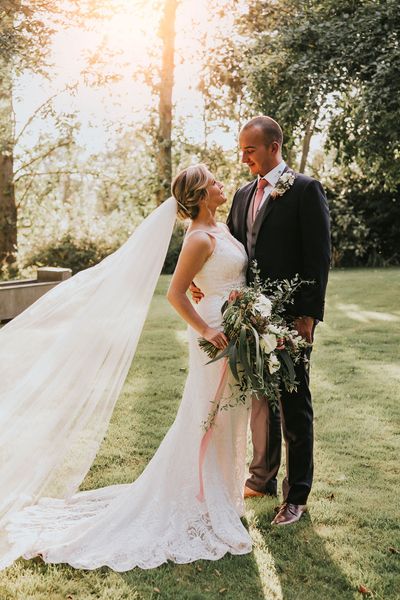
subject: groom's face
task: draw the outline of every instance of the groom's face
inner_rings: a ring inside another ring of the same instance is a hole
[[[250,172],[254,175],[264,176],[277,165],[277,142],[266,145],[264,136],[262,130],[257,127],[250,127],[242,130],[239,137],[239,141],[242,155],[241,161],[249,166]]]

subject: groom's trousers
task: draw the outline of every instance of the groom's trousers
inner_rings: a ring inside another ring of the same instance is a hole
[[[313,412],[309,382],[309,365],[301,361],[295,368],[298,384],[297,391],[290,393],[283,389],[281,391],[280,411],[272,411],[269,407],[267,400],[261,400],[253,399],[250,423],[252,433],[253,451],[253,459],[250,466],[250,476],[246,482],[247,486],[256,491],[266,493],[277,494],[277,474],[279,469],[281,457],[281,425],[283,432],[286,449],[286,477],[283,484],[284,500],[294,504],[305,504],[311,489],[313,474]],[[309,360],[311,352],[311,348],[305,353]]]

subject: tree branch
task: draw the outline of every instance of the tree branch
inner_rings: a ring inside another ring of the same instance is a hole
[[[14,182],[16,184],[22,179],[26,177],[31,177],[33,178],[38,176],[53,175],[73,175],[75,174],[87,176],[99,177],[100,175],[99,171],[76,170],[59,170],[55,171],[29,172],[20,175]],[[113,177],[106,176],[103,172],[101,175],[102,179],[106,179],[109,181],[116,181],[119,176]]]
[[[42,103],[32,114],[28,119],[15,139],[15,145],[17,144],[22,136],[29,126],[46,106],[50,104],[55,98],[61,95],[61,94],[77,85],[78,84],[72,85],[67,85],[62,89],[58,91],[51,96]]]
[[[42,161],[54,151],[59,148],[62,147],[68,146],[71,142],[69,139],[68,141],[62,142],[52,147],[46,152],[42,155],[34,158],[32,160],[18,168],[14,173],[14,176],[22,170],[26,169],[34,163],[38,161]]]
[[[22,196],[19,200],[17,204],[17,210],[19,210],[24,200],[27,195],[33,184],[34,178],[32,177],[31,181],[30,181],[25,190]]]

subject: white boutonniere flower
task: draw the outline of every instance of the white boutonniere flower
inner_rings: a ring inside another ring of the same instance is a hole
[[[289,169],[282,174],[278,180],[274,188],[271,193],[271,198],[274,199],[282,195],[291,188],[296,178],[295,172]]]

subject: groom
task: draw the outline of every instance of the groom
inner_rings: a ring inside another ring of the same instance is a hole
[[[294,305],[290,306],[287,317],[292,317],[297,331],[311,344],[317,322],[323,319],[325,293],[330,262],[329,212],[324,191],[320,183],[312,178],[291,171],[282,158],[283,135],[279,124],[270,117],[261,116],[252,119],[243,126],[239,138],[243,163],[247,164],[251,173],[256,179],[240,188],[235,194],[227,223],[232,233],[247,249],[249,261],[256,259],[262,279],[290,279],[298,273],[302,279],[315,281],[313,285],[303,286],[296,295]],[[285,438],[287,475],[283,483],[284,501],[272,524],[282,525],[297,522],[305,510],[307,499],[311,489],[313,473],[313,418],[308,367],[303,361],[296,367],[297,391],[292,393],[281,389],[281,413],[271,411],[267,401],[253,400],[251,419],[253,458],[250,467],[250,476],[245,485],[245,497],[277,495],[277,478],[281,457],[281,424]],[[201,291],[192,289],[193,297],[198,300],[202,297]],[[311,347],[306,354],[309,360]]]
[[[260,116],[252,119],[243,126],[239,137],[242,159],[256,179],[240,188],[235,194],[227,223],[233,235],[246,246],[250,261],[256,259],[262,279],[291,279],[297,272],[303,280],[313,280],[315,284],[302,287],[296,295],[294,305],[288,309],[289,316],[294,319],[294,327],[308,342],[312,342],[316,323],[323,319],[325,293],[330,262],[330,235],[328,206],[323,188],[318,181],[290,170],[282,158],[283,135],[279,124],[270,117]],[[250,466],[250,476],[246,483],[245,497],[277,493],[277,477],[281,456],[281,418],[286,447],[287,476],[283,485],[284,501],[272,524],[284,525],[298,521],[305,510],[307,499],[311,489],[313,473],[313,413],[309,383],[309,368],[303,361],[296,368],[296,377],[299,383],[296,392],[281,391],[281,414],[271,412],[267,401],[253,400],[251,423],[253,447],[253,459]],[[311,347],[307,353],[308,360],[311,353]]]

